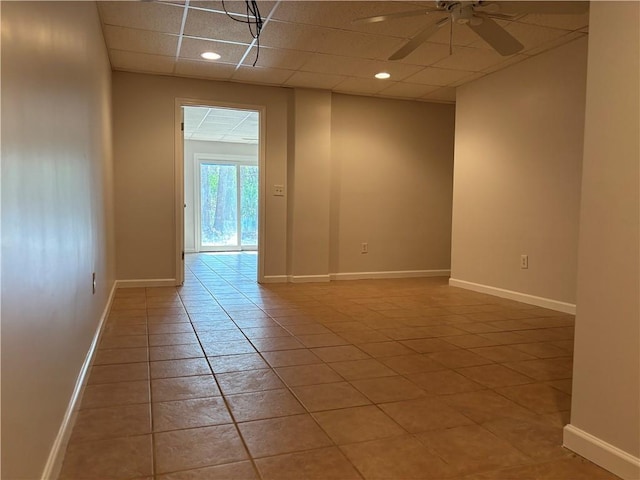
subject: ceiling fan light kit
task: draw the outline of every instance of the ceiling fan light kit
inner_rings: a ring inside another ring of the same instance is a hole
[[[440,0],[435,2],[435,7],[356,19],[351,23],[358,24],[370,24],[410,17],[423,16],[436,19],[410,39],[398,50],[390,56],[388,60],[400,60],[406,57],[427,41],[445,24],[450,23],[450,34],[449,49],[451,54],[453,50],[453,24],[465,25],[472,30],[498,53],[503,56],[510,56],[523,50],[525,46],[493,19],[512,21],[527,14],[579,14],[588,11],[588,2],[582,1],[459,1],[450,1]]]

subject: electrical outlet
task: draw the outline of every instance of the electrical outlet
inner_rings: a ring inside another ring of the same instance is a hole
[[[361,244],[361,253],[363,254],[367,254],[368,252],[368,243],[365,242]]]
[[[273,195],[276,196],[284,196],[284,185],[274,185],[273,188]]]
[[[523,253],[520,258],[520,268],[523,269],[528,269],[528,255],[524,255]]]
[[[92,274],[92,294],[95,294],[96,292],[96,274],[94,271]]]

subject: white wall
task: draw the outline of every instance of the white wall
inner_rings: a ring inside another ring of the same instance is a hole
[[[1,368],[2,388],[2,470],[0,476],[4,479],[39,479],[71,399],[75,384],[104,310],[114,281],[114,254],[112,204],[111,107],[110,69],[95,3],[2,2],[2,71],[2,312]],[[92,295],[92,271],[97,273],[97,293]]]
[[[565,445],[626,479],[640,478],[640,143],[640,5],[636,2],[596,2],[591,5],[584,151],[578,273],[578,285],[571,423],[565,430]]]
[[[454,106],[340,95],[324,91],[298,90],[118,72],[114,72],[114,148],[117,231],[117,278],[122,279],[158,279],[175,278],[174,159],[174,98],[189,98],[206,102],[266,107],[265,210],[264,273],[268,281],[283,281],[289,278],[328,280],[329,274],[437,270],[449,270]],[[273,196],[273,185],[285,185],[285,197]],[[360,243],[369,242],[370,254],[360,255]]]
[[[444,275],[450,267],[451,213],[453,170],[453,144],[454,106],[450,105],[381,99],[334,94],[332,98],[331,153],[333,158],[332,173],[332,216],[331,271],[336,273],[445,270]],[[368,243],[369,253],[360,254],[362,242]]]
[[[575,304],[578,232],[585,98],[587,39],[581,39],[460,87],[457,91],[452,243],[452,283],[501,289],[549,300],[559,308],[570,308]],[[529,269],[520,269],[520,254],[529,255]]]
[[[184,222],[184,244],[185,252],[193,252],[197,251],[195,241],[195,211],[194,207],[196,200],[194,189],[195,181],[195,163],[196,155],[201,154],[246,157],[253,157],[257,165],[258,159],[258,145],[211,141],[184,140],[184,193],[185,197]]]

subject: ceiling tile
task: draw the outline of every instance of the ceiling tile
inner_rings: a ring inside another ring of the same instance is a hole
[[[310,54],[307,61],[300,70],[314,72],[339,74],[343,75],[367,78],[372,78],[375,74],[383,71],[390,73],[394,80],[401,80],[418,72],[422,67],[413,65],[409,65],[396,62],[375,60],[369,60],[349,57],[321,54]]]
[[[184,31],[185,35],[217,40],[229,41],[249,44],[253,39],[247,25],[235,21],[223,14],[189,8],[188,11]]]
[[[367,94],[375,94],[387,86],[387,81],[375,79],[349,77],[340,83],[334,89],[339,92]]]
[[[458,81],[473,74],[473,72],[467,71],[446,69],[440,68],[428,67],[407,79],[407,82],[425,85],[440,86],[445,86]]]
[[[200,1],[202,0],[194,1],[193,0],[189,2],[189,6],[220,12],[224,12],[225,10],[221,1]],[[225,1],[226,10],[230,13],[236,13],[244,15],[247,13],[246,2],[242,1]],[[262,18],[266,18],[277,2],[271,1],[266,1],[258,0],[258,8]]]
[[[324,89],[331,89],[337,85],[345,79],[345,76],[327,74],[303,72],[296,72],[287,80],[286,85],[293,87]]]
[[[428,42],[425,42],[415,50],[403,59],[398,61],[400,63],[405,63],[423,66],[429,66],[444,58],[449,56],[449,46],[447,45]]]
[[[174,57],[154,55],[117,50],[109,50],[109,56],[114,69],[121,69],[130,71],[156,73],[172,73],[174,65]]]
[[[323,42],[326,34],[328,30],[315,27],[307,27],[290,23],[270,21],[263,28],[260,38],[260,42],[261,46],[296,50],[303,51],[315,51],[315,46]]]
[[[291,70],[272,68],[267,68],[248,66],[241,66],[234,74],[232,78],[233,80],[250,82],[251,83],[259,83],[279,85],[283,84],[295,72]]]
[[[178,41],[178,36],[149,31],[116,26],[106,25],[103,30],[107,44],[113,49],[175,57]]]
[[[235,65],[210,62],[179,60],[176,65],[175,73],[182,76],[189,76],[221,80],[229,80],[235,71]]]
[[[295,70],[301,67],[307,60],[309,54],[298,51],[292,50],[269,48],[260,46],[258,60],[256,66],[274,68],[279,68]],[[252,65],[256,57],[258,49],[254,46],[249,53],[243,62],[244,65]]]
[[[212,51],[222,55],[220,61],[224,63],[233,63],[237,64],[241,59],[247,49],[247,45],[228,43],[198,39],[188,38],[183,38],[180,54],[180,59],[202,60],[201,53],[208,51]]]
[[[540,26],[514,22],[512,22],[504,28],[523,44],[526,50],[537,47],[543,44],[554,40],[569,33],[565,30],[550,28]]]
[[[393,37],[372,35],[355,32],[342,31],[331,29],[326,29],[322,43],[318,42],[315,46],[315,51],[328,54],[341,55],[370,59],[386,60],[392,54],[404,44],[404,40]]]
[[[111,1],[107,2],[98,2],[101,18],[103,23],[109,25],[115,25],[148,30],[165,33],[179,34],[183,15],[183,8],[179,6],[160,3],[161,2],[139,2],[117,1]]]
[[[544,43],[538,47],[527,51],[527,55],[536,55],[544,51],[552,49],[564,44],[580,38],[584,37],[588,34],[578,31],[574,31],[576,32],[571,32],[550,42]]]
[[[435,63],[434,66],[443,68],[458,69],[470,71],[482,71],[495,64],[504,62],[508,57],[502,56],[492,49],[463,47],[457,47],[453,49],[453,54]]]
[[[435,86],[415,84],[403,82],[398,82],[393,84],[378,93],[383,96],[387,96],[407,98],[411,98],[422,97],[428,93],[432,92],[439,89],[439,87]]]
[[[506,58],[503,62],[494,64],[483,71],[485,73],[491,73],[500,70],[509,66],[520,62],[530,57],[524,54],[517,54]]]
[[[578,30],[583,28],[589,24],[589,12],[586,12],[578,15],[551,15],[529,14],[518,20],[517,22],[538,25],[567,30]]]

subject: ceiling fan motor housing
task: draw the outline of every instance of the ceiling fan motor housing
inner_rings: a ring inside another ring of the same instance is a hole
[[[437,1],[435,6],[439,9],[444,10],[450,13],[452,21],[459,24],[464,25],[471,23],[472,24],[476,24],[476,17],[474,17],[474,7],[478,6],[481,3],[478,1]]]

